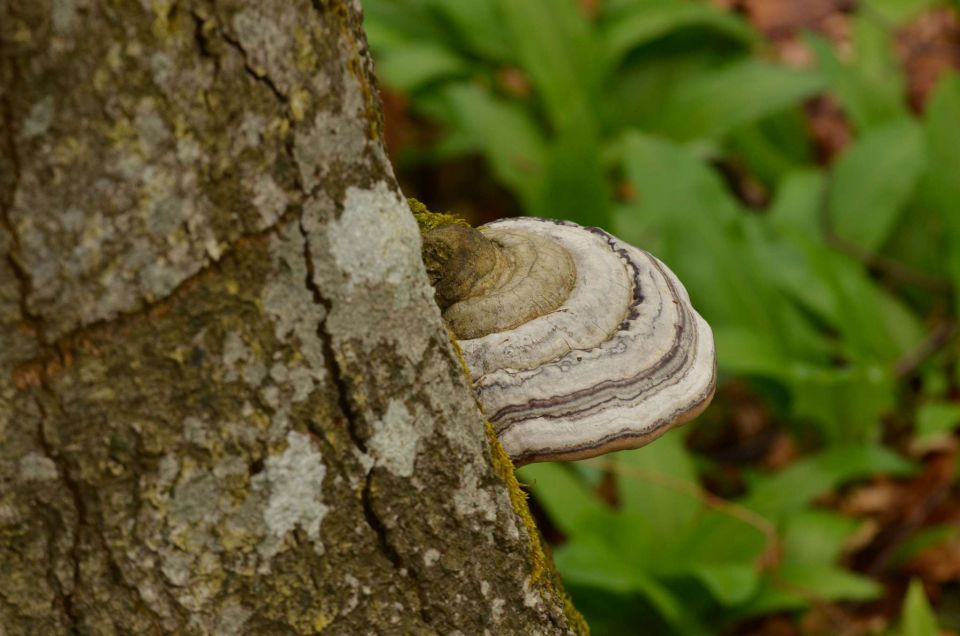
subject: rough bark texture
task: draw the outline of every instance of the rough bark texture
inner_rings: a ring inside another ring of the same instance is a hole
[[[37,634],[569,633],[581,629],[544,559],[508,466],[488,434],[434,305],[420,258],[420,238],[382,150],[380,108],[355,1],[0,0],[0,452],[0,635]]]

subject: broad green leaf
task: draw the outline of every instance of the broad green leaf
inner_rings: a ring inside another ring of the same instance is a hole
[[[576,3],[566,0],[498,0],[497,4],[506,29],[510,35],[521,66],[528,73],[542,100],[551,122],[556,129],[563,129],[593,103],[600,71],[594,35],[584,17],[577,9]]]
[[[904,603],[902,614],[901,636],[939,636],[940,630],[935,616],[925,595],[922,582],[918,579],[912,579]]]
[[[465,63],[446,49],[431,43],[409,43],[380,56],[377,68],[379,76],[383,78],[386,84],[405,91],[413,91],[429,83],[462,73],[467,69]]]
[[[706,28],[749,46],[758,41],[757,34],[743,21],[730,14],[705,4],[685,2],[666,1],[635,4],[613,17],[602,33],[606,60],[611,70],[630,51],[677,31],[693,27]]]
[[[515,191],[528,209],[534,208],[540,194],[545,160],[545,142],[539,129],[528,113],[516,105],[494,97],[479,87],[469,84],[460,84],[446,89],[445,95],[457,126],[469,135],[474,146],[482,150],[499,180]]]
[[[567,584],[588,586],[620,593],[631,592],[642,595],[668,623],[674,626],[678,633],[691,634],[703,634],[702,630],[687,610],[685,603],[666,587],[607,546],[589,541],[571,542],[557,549],[553,559]]]
[[[793,393],[793,414],[798,419],[812,419],[822,432],[828,443],[836,445],[868,445],[876,441],[879,433],[880,417],[893,407],[895,395],[894,383],[890,369],[876,365],[853,366],[846,368],[814,367],[796,365],[790,369],[792,374],[789,385]]]
[[[713,230],[736,218],[739,211],[720,178],[707,164],[690,149],[661,137],[630,131],[619,141],[626,174],[636,189],[636,196],[645,213],[664,226],[686,226],[695,221],[709,224]]]
[[[870,579],[848,572],[837,566],[845,542],[858,526],[856,521],[832,512],[807,510],[792,515],[786,520],[782,546],[782,561],[773,574],[764,578],[760,592],[749,604],[747,613],[758,613],[807,607],[813,597],[830,600],[863,600],[875,598],[882,588]]]
[[[950,238],[950,251],[948,259],[948,268],[956,289],[960,294],[960,124],[960,75],[947,72],[939,82],[927,104],[925,128],[928,157],[927,170],[923,185],[934,207],[942,217]]]
[[[858,521],[829,511],[819,510],[802,510],[786,519],[782,548],[784,564],[811,565],[815,564],[834,565],[840,557],[845,543],[858,526]]]
[[[921,438],[950,432],[960,426],[960,402],[946,402],[938,401],[924,403],[917,409],[917,422],[916,433]]]
[[[617,592],[634,592],[647,587],[658,589],[657,585],[633,563],[626,561],[609,545],[588,539],[569,542],[555,550],[554,557],[557,568],[569,583],[592,586]],[[663,594],[670,596],[664,589]]]
[[[745,325],[718,325],[713,328],[717,354],[718,366],[723,371],[740,375],[759,375],[774,378],[782,378],[787,376],[789,365],[780,347]]]
[[[703,513],[688,530],[677,538],[668,554],[669,560],[665,574],[696,574],[702,567],[754,566],[766,550],[772,548],[770,532],[773,528],[771,519],[760,518],[754,519],[735,516],[736,512],[729,510],[708,510]]]
[[[883,474],[902,475],[912,471],[913,464],[881,446],[834,446],[812,457],[795,462],[780,472],[758,480],[742,503],[757,512],[774,520],[783,520],[800,510],[816,497],[845,483],[868,475]]]
[[[635,512],[648,518],[654,534],[661,543],[667,543],[690,525],[702,506],[695,493],[700,487],[693,464],[680,434],[674,432],[664,436],[653,446],[613,454],[608,458],[615,463],[619,500],[624,510]]]
[[[395,50],[403,47],[412,42],[426,42],[441,43],[443,39],[443,32],[423,9],[420,2],[413,0],[364,0],[364,29],[372,48],[378,53],[388,50]]]
[[[695,568],[693,573],[719,602],[725,605],[736,605],[744,602],[754,594],[758,587],[760,576],[758,568],[752,564],[701,565]]]
[[[766,241],[753,241],[753,250],[767,277],[787,296],[822,320],[836,326],[842,321],[834,286],[813,264],[814,252],[824,249],[819,239],[810,235],[815,229],[802,227],[794,224],[807,223],[808,219],[787,219],[788,214],[805,214],[805,201],[798,199],[791,201],[777,200],[771,213],[770,224],[775,231]],[[810,192],[811,197],[816,197],[817,192]],[[806,360],[811,363],[815,358],[811,357]]]
[[[823,86],[820,76],[815,73],[778,66],[751,59],[746,59],[676,84],[674,90],[666,95],[658,108],[659,116],[650,123],[650,129],[678,140],[719,137],[731,129],[754,121],[798,103],[822,90]]]
[[[789,565],[779,569],[778,579],[765,584],[760,592],[744,610],[747,615],[754,615],[802,609],[809,607],[815,599],[843,601],[866,601],[878,598],[883,590],[882,586],[872,579],[834,566]]]
[[[709,72],[728,61],[728,56],[709,50],[693,49],[684,51],[683,55],[657,54],[655,50],[638,59],[630,59],[629,64],[624,64],[606,78],[595,105],[598,115],[607,130],[620,130],[632,128],[646,129],[659,117],[661,107],[666,95],[673,91],[677,84]]]
[[[763,185],[773,186],[787,174],[803,169],[811,160],[810,144],[805,132],[800,107],[793,107],[766,117],[756,123],[733,130],[728,137],[728,144],[731,154],[743,161],[749,174],[757,178]]]
[[[555,525],[567,534],[575,533],[583,524],[593,523],[590,517],[612,517],[613,513],[568,470],[560,463],[540,463],[522,467],[518,473],[518,478],[521,482],[529,485],[540,504],[545,510]]]
[[[887,25],[879,23],[875,17],[861,12],[854,17],[854,54],[856,68],[870,81],[882,86],[891,100],[900,100],[904,92],[902,68],[896,59],[892,38],[894,34]]]
[[[543,185],[537,206],[527,212],[551,218],[562,218],[572,220],[586,226],[610,227],[610,189],[608,177],[601,164],[601,153],[599,135],[590,110],[584,110],[556,135],[546,152]]]
[[[890,364],[914,347],[924,338],[924,330],[919,320],[902,301],[891,295],[868,276],[863,266],[851,257],[827,248],[822,243],[804,242],[809,267],[832,292],[833,299],[831,305],[836,311],[828,317],[842,335],[842,349],[844,357],[863,364],[881,363]]]
[[[461,0],[428,0],[424,3],[430,7],[445,20],[457,42],[473,53],[489,60],[507,63],[514,61],[515,52],[510,47],[509,38],[504,32],[503,26],[496,11],[495,3],[490,0],[472,0],[468,3]]]
[[[896,25],[901,24],[925,9],[939,4],[939,0],[861,0],[863,6],[873,12],[875,19],[879,18],[886,22],[892,22]]]
[[[828,203],[831,225],[838,236],[870,252],[875,252],[882,247],[914,188],[924,166],[924,146],[922,133],[911,120],[901,119],[872,130],[860,139],[839,158],[831,176]]]
[[[906,108],[899,94],[888,90],[889,82],[884,83],[871,78],[858,68],[840,62],[830,42],[819,36],[808,35],[805,40],[816,55],[828,88],[837,98],[857,129],[863,133],[871,128],[894,120],[903,119],[906,115]]]
[[[960,527],[952,523],[943,524],[925,527],[901,542],[897,545],[889,561],[889,568],[898,570],[908,561],[925,550],[938,545],[960,539]]]
[[[633,214],[644,227],[655,227],[658,235],[647,237],[635,235],[636,227],[628,216],[618,216],[617,232],[624,238],[653,250],[682,280],[698,310],[711,324],[737,324],[756,330],[767,342],[781,342],[780,314],[781,306],[748,250],[744,248],[739,211],[717,175],[689,150],[663,139],[631,132],[623,140],[624,169],[636,192]]]

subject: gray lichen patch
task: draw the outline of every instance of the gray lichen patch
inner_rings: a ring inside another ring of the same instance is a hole
[[[269,532],[259,549],[262,555],[269,557],[279,551],[287,534],[297,528],[302,529],[313,543],[316,550],[322,554],[324,548],[320,540],[320,526],[329,509],[323,500],[323,484],[326,471],[322,456],[315,448],[309,436],[291,430],[286,437],[287,447],[282,454],[268,458],[264,472],[254,479],[254,489],[263,488],[267,494],[267,503],[262,515]]]
[[[383,467],[395,475],[402,477],[409,477],[413,475],[418,451],[422,446],[420,440],[433,432],[433,424],[429,415],[419,405],[415,405],[412,410],[399,400],[391,400],[384,416],[373,424],[373,434],[367,442],[368,450],[375,460],[375,465]]]
[[[53,337],[78,325],[115,315],[169,294],[177,285],[219,255],[221,240],[201,210],[208,205],[196,176],[207,158],[201,154],[185,165],[180,159],[169,121],[154,99],[142,98],[131,106],[134,114],[115,125],[117,141],[98,169],[104,172],[90,177],[68,199],[54,200],[50,191],[39,187],[43,175],[25,166],[9,217],[20,240],[22,263],[32,282],[28,306],[49,320]],[[84,140],[70,153],[66,148],[50,149],[58,170],[66,174],[89,171],[89,157],[83,152]],[[51,113],[49,126],[61,125]],[[47,210],[48,214],[36,215],[38,209]]]
[[[420,239],[416,225],[403,200],[397,192],[381,181],[368,190],[352,187],[347,189],[340,218],[330,223],[329,235],[331,252],[337,265],[348,277],[348,291],[355,286],[375,284],[393,286],[398,294],[410,289],[411,283],[418,282]]]
[[[59,475],[55,463],[50,458],[35,452],[31,452],[22,457],[19,464],[20,479],[25,482],[34,481],[51,481],[57,479]]]
[[[261,385],[268,372],[265,364],[246,344],[239,333],[232,331],[227,334],[223,344],[223,354],[222,358],[227,381],[235,381],[240,378],[249,385],[255,388]]]
[[[295,85],[299,74],[296,68],[291,62],[296,56],[294,34],[299,26],[293,13],[275,13],[264,7],[256,7],[239,11],[233,15],[230,25],[244,54],[246,63],[251,72],[260,77],[268,77],[282,95],[288,96]]]
[[[216,18],[159,4],[127,3],[115,9],[109,25],[98,20],[99,38],[84,37],[88,29],[76,30],[76,5],[66,1],[56,3],[48,19],[55,34],[48,49],[30,50],[43,40],[22,42],[23,50],[38,78],[11,92],[19,179],[10,194],[9,225],[17,237],[18,259],[30,284],[25,306],[47,323],[44,335],[51,340],[82,326],[136,310],[167,297],[175,288],[221,257],[241,235],[271,227],[287,207],[301,198],[285,147],[292,132],[287,118],[277,114],[279,98],[269,84],[243,71],[245,55],[272,77],[288,77],[294,94],[309,92],[312,86],[293,59],[297,49],[293,36],[253,41],[242,53],[224,40]],[[283,33],[282,25],[264,16],[284,13],[257,9],[234,16],[243,39],[273,23]],[[240,129],[242,122],[261,122],[239,137],[226,131]],[[234,104],[224,96],[244,94],[243,104]],[[256,144],[235,142],[255,134]],[[312,96],[300,95],[299,103],[313,102]],[[227,172],[245,177],[242,181],[226,176]],[[35,35],[51,33],[45,28],[37,28]]]
[[[351,113],[343,115],[320,110],[315,116],[312,126],[298,131],[294,139],[294,152],[300,171],[300,175],[305,189],[311,191],[345,165],[349,165],[365,154],[367,144],[364,124]]]
[[[272,226],[280,217],[286,209],[290,201],[290,195],[278,185],[271,175],[263,173],[259,173],[252,178],[253,203],[260,215],[261,219],[258,225],[260,229]]]
[[[453,493],[453,501],[458,514],[465,517],[477,515],[483,520],[489,523],[496,522],[498,505],[493,494],[489,489],[480,487],[480,476],[482,472],[481,468],[472,464],[465,467],[461,477],[461,486]]]
[[[327,318],[325,308],[316,302],[307,284],[308,270],[305,258],[305,240],[296,224],[288,224],[270,241],[270,253],[278,274],[267,283],[262,292],[261,299],[266,314],[273,321],[275,337],[281,342],[295,344],[307,367],[319,381],[324,379],[325,365],[321,342],[317,335],[318,326]]]

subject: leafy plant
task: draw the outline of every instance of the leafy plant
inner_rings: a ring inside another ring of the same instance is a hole
[[[521,468],[520,478],[531,487],[541,505],[567,539],[555,552],[556,563],[569,586],[607,591],[623,599],[619,612],[605,612],[629,616],[628,607],[642,596],[663,622],[679,633],[712,633],[706,628],[725,616],[734,617],[806,607],[812,597],[833,600],[864,600],[876,597],[880,588],[872,581],[837,567],[836,561],[843,543],[855,529],[855,522],[833,513],[808,508],[814,498],[856,478],[878,473],[906,474],[911,464],[879,447],[839,447],[797,463],[781,473],[757,477],[749,495],[733,502],[709,496],[699,485],[695,468],[680,435],[668,435],[649,448],[615,454],[608,461],[587,463],[581,471],[610,470],[617,478],[618,508],[602,503],[594,494],[586,477],[560,464],[538,464]],[[706,602],[691,612],[688,595],[693,587]],[[630,633],[628,623],[621,633]]]
[[[870,475],[907,475],[912,466],[881,443],[887,417],[914,420],[923,439],[949,434],[960,422],[960,408],[949,392],[960,384],[955,348],[936,356],[934,344],[953,334],[960,283],[960,75],[944,74],[920,116],[904,100],[905,79],[893,53],[893,28],[939,2],[932,0],[866,0],[852,19],[851,60],[820,36],[803,36],[817,65],[800,70],[772,61],[762,36],[736,15],[694,0],[605,0],[596,15],[587,15],[571,0],[365,0],[367,28],[383,83],[406,93],[415,112],[441,124],[444,135],[431,149],[402,157],[409,162],[437,162],[454,156],[481,155],[496,180],[514,195],[525,212],[600,225],[656,254],[674,269],[715,331],[721,375],[749,383],[805,445],[806,455],[779,472],[754,474],[737,500],[721,500],[700,486],[701,459],[687,449],[680,434],[669,434],[649,449],[620,453],[607,463],[527,466],[520,475],[566,541],[556,549],[556,563],[596,632],[627,633],[641,619],[651,633],[708,634],[716,624],[774,612],[802,610],[818,600],[864,600],[880,594],[878,584],[839,565],[841,549],[857,522],[813,503],[818,496]],[[805,122],[804,101],[824,93],[836,100],[851,128],[852,142],[831,163],[817,160]],[[931,634],[925,596],[912,584],[904,612],[903,634]],[[606,473],[616,485],[616,506],[596,496],[596,481]],[[745,179],[753,183],[761,199],[747,204],[730,183]]]

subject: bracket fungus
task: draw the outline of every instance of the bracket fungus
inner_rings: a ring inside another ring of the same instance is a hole
[[[640,447],[700,413],[712,399],[715,383],[715,353],[711,329],[690,303],[688,294],[674,274],[655,257],[600,230],[568,222],[531,218],[502,219],[477,229],[459,225],[443,225],[424,234],[424,260],[446,323],[458,339],[480,403],[510,457],[518,465],[539,461],[581,459],[617,450]]]

